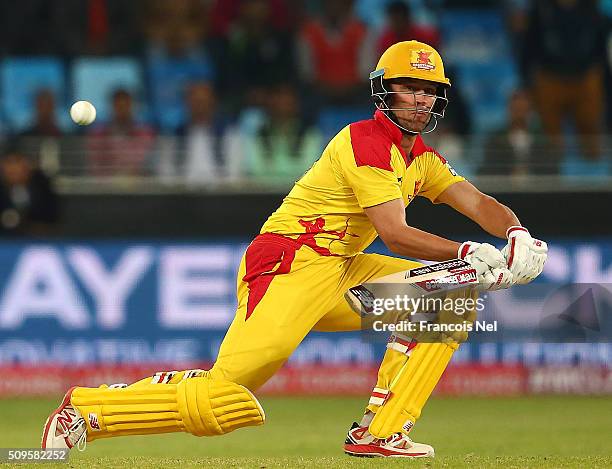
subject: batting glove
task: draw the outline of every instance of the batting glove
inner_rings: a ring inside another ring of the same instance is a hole
[[[458,256],[469,263],[476,271],[478,282],[481,289],[490,290],[504,289],[510,287],[513,283],[513,276],[506,264],[506,259],[502,253],[493,246],[487,243],[479,243],[468,241],[460,245],[458,252]]]
[[[522,284],[527,284],[536,278],[542,271],[547,258],[547,254],[548,250],[546,242],[532,238],[527,229],[520,226],[512,226],[507,230],[506,235],[508,239],[508,243],[502,250],[509,269],[513,273],[515,283]]]

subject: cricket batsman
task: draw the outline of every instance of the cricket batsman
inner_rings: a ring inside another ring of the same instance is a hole
[[[350,123],[329,142],[319,159],[294,186],[245,251],[237,277],[238,309],[220,348],[216,362],[210,370],[164,371],[128,386],[72,387],[44,425],[42,448],[80,448],[99,438],[185,431],[197,436],[223,435],[241,427],[262,425],[266,416],[254,393],[278,370],[310,331],[359,331],[362,322],[343,297],[349,288],[377,278],[422,265],[406,258],[441,261],[460,257],[475,268],[481,289],[499,289],[530,282],[541,273],[547,254],[547,243],[533,238],[509,208],[483,193],[455,172],[446,160],[425,143],[421,135],[434,130],[447,105],[446,90],[451,86],[438,51],[417,40],[396,43],[384,52],[370,77],[372,96],[376,109],[372,119]],[[358,456],[433,457],[433,447],[412,441],[408,435],[461,340],[455,337],[430,343],[396,333],[390,337],[364,416],[350,428],[344,446],[345,453]],[[445,203],[481,226],[489,234],[508,241],[501,251],[491,245],[468,241],[460,243],[411,227],[405,209],[419,195],[435,203]],[[362,253],[378,237],[400,258]]]

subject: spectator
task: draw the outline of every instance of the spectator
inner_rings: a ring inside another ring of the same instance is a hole
[[[56,114],[55,97],[52,91],[46,89],[42,89],[36,94],[34,106],[35,110],[34,122],[21,135],[29,137],[33,136],[52,137],[58,138],[63,134],[56,121]]]
[[[243,151],[240,136],[237,130],[221,117],[217,109],[216,97],[212,85],[203,81],[189,85],[186,95],[187,106],[189,110],[189,120],[178,130],[179,144],[177,171],[189,185],[201,185],[219,181],[222,176],[231,180],[238,178],[242,163],[241,159]]]
[[[447,89],[447,98],[450,104],[445,110],[443,119],[438,122],[438,129],[448,129],[453,133],[457,134],[463,137],[469,136],[472,132],[472,117],[469,106],[462,92],[465,88],[462,84],[458,70],[453,66],[450,65],[445,67],[447,76],[451,77],[452,86]]]
[[[49,20],[53,14],[53,10],[57,2],[52,2],[45,0],[27,0],[11,1],[5,0],[0,2],[0,53],[10,55],[39,55],[57,54],[59,50],[58,40],[55,29]]]
[[[442,154],[450,160],[456,165],[461,164],[466,158],[466,151],[468,140],[471,135],[472,129],[472,118],[469,107],[464,97],[461,92],[463,88],[459,80],[459,75],[453,67],[450,66],[446,67],[447,76],[451,78],[452,85],[447,91],[447,98],[450,104],[445,110],[443,119],[439,119],[437,122],[436,130],[427,136],[428,143],[436,148]]]
[[[216,46],[208,37],[209,19],[209,9],[205,3],[200,0],[181,0],[175,1],[153,0],[146,3],[145,15],[145,31],[147,40],[146,57],[153,113],[156,123],[166,135],[184,134],[185,130],[185,121],[189,118],[185,95],[190,82],[211,81],[219,75],[215,62]],[[184,150],[179,151],[181,158],[177,163],[175,141],[171,138],[159,140],[157,151],[156,172],[162,177],[177,177],[179,172],[178,164],[182,168],[185,163]]]
[[[146,2],[144,11],[145,21],[145,31],[149,44],[164,49],[172,56],[181,55],[190,50],[197,48],[200,42],[206,35],[207,19],[206,10],[202,2],[198,0],[176,0],[172,1],[162,0],[152,0]]]
[[[34,121],[31,126],[21,133],[20,140],[24,152],[28,155],[33,156],[40,166],[48,173],[55,173],[59,169],[60,139],[64,134],[56,122],[56,115],[55,96],[49,89],[42,89],[36,94],[35,101],[35,114]]]
[[[409,4],[412,15],[418,24],[436,24],[438,13],[442,10],[447,10],[456,6],[457,0],[452,0],[452,2],[447,2],[447,0],[404,0],[404,3]],[[355,0],[354,9],[357,15],[369,28],[373,28],[379,30],[384,26],[386,13],[386,8],[388,4],[396,0]],[[450,4],[444,5],[445,1]]]
[[[103,55],[136,54],[141,52],[142,40],[138,33],[141,2],[134,0],[129,1],[121,0],[62,0],[57,2],[48,2],[52,7],[52,23],[54,35],[59,43],[59,48],[62,54],[70,56],[85,55]]]
[[[58,199],[50,179],[40,170],[35,167],[25,154],[15,148],[11,148],[4,153],[0,163],[0,232],[5,235],[46,235],[51,234],[59,219],[59,206]]]
[[[266,115],[262,124],[248,140],[246,147],[248,161],[247,166],[250,174],[257,180],[263,182],[293,182],[303,174],[320,155],[322,139],[319,131],[303,120],[295,88],[291,84],[283,83],[276,86],[270,90]]]
[[[188,83],[196,81],[209,81],[215,78],[216,72],[214,61],[217,48],[206,36],[208,19],[206,10],[200,1],[186,0],[174,2],[163,0],[148,3],[146,28],[148,37],[147,42],[147,64],[154,115],[157,123],[163,130],[173,132],[185,119],[185,107],[184,92]]]
[[[300,76],[303,81],[313,87],[315,94],[331,104],[341,105],[352,104],[366,104],[362,96],[367,96],[365,83],[369,73],[374,68],[374,58],[367,52],[366,27],[352,16],[352,0],[329,0],[323,4],[323,18],[310,20],[302,28],[299,46]]]
[[[87,141],[90,174],[97,176],[124,175],[142,175],[146,173],[147,158],[153,146],[155,134],[153,129],[147,125],[137,123],[133,115],[133,98],[127,90],[119,89],[112,94],[112,110],[113,114],[111,122],[95,127],[89,136]]]
[[[388,3],[386,9],[386,25],[379,35],[376,42],[376,56],[379,56],[394,43],[409,40],[416,40],[428,44],[437,49],[439,48],[440,42],[440,37],[439,33],[435,27],[416,24],[413,19],[409,5],[403,1],[399,0]]]
[[[293,37],[287,32],[274,28],[271,19],[270,1],[265,0],[243,0],[241,3],[239,17],[230,29],[225,46],[225,51],[223,55],[224,71],[221,82],[223,86],[223,93],[229,103],[232,110],[236,111],[245,104],[253,106],[264,106],[267,99],[265,90],[274,83],[287,77],[295,74],[294,46]]]
[[[241,5],[244,0],[214,0],[211,10],[211,34],[218,37],[229,35],[232,26],[240,15]],[[302,6],[300,1],[292,0],[290,10],[285,0],[266,0],[270,14],[270,23],[274,29],[285,31],[291,29],[291,25],[298,16]]]
[[[541,0],[534,3],[530,13],[526,37],[523,43],[522,66],[525,81],[531,85],[536,107],[541,117],[543,128],[557,152],[563,155],[564,147],[563,136],[565,118],[572,117],[577,131],[583,154],[590,159],[598,159],[601,154],[601,129],[604,97],[602,74],[602,65],[605,55],[604,22],[600,14],[595,0]]]
[[[606,53],[606,58],[604,68],[604,88],[606,92],[605,113],[606,119],[606,126],[605,133],[609,136],[612,132],[612,0],[601,0],[600,7],[605,19]]]
[[[521,54],[524,46],[523,41],[525,40],[528,23],[529,0],[502,0],[502,12],[509,40],[512,46],[513,57],[518,63],[521,59]]]
[[[508,121],[507,125],[487,137],[484,147],[484,160],[479,172],[484,175],[523,175],[531,173],[543,173],[550,172],[551,166],[551,157],[556,156],[548,153],[544,137],[534,125],[534,117],[529,96],[525,91],[517,90],[510,97],[508,103]]]

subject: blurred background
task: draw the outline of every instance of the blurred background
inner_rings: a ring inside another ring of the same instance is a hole
[[[130,382],[157,370],[209,366],[235,310],[235,274],[243,249],[294,183],[319,156],[329,139],[349,122],[373,115],[368,78],[383,50],[396,41],[418,39],[440,50],[452,85],[447,113],[435,132],[424,137],[468,179],[512,208],[534,236],[549,241],[550,255],[541,283],[610,285],[612,281],[612,174],[610,134],[612,127],[612,1],[606,0],[67,0],[0,0],[0,371],[0,396],[62,393],[71,383]],[[612,394],[611,341],[594,337],[578,341],[489,342],[464,345],[437,391],[443,395],[553,393]],[[368,394],[384,345],[365,341],[357,334],[311,334],[265,391],[278,394]],[[472,223],[446,208],[417,199],[408,210],[408,223],[455,240],[490,240]],[[76,100],[90,100],[97,108],[98,118],[92,126],[78,127],[70,121],[68,109]],[[503,298],[507,316],[530,310],[513,291]],[[379,242],[371,249],[387,253]]]

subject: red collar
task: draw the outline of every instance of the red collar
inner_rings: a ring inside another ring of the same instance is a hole
[[[402,131],[380,110],[375,111],[374,118],[377,123],[382,126],[402,155],[407,167],[413,159],[412,151],[410,155],[407,155],[401,146],[401,141],[403,137]]]
[[[389,135],[391,139],[394,144],[399,147],[402,139],[403,135],[402,131],[380,110],[375,110],[374,117],[375,121],[382,125],[385,130]]]

